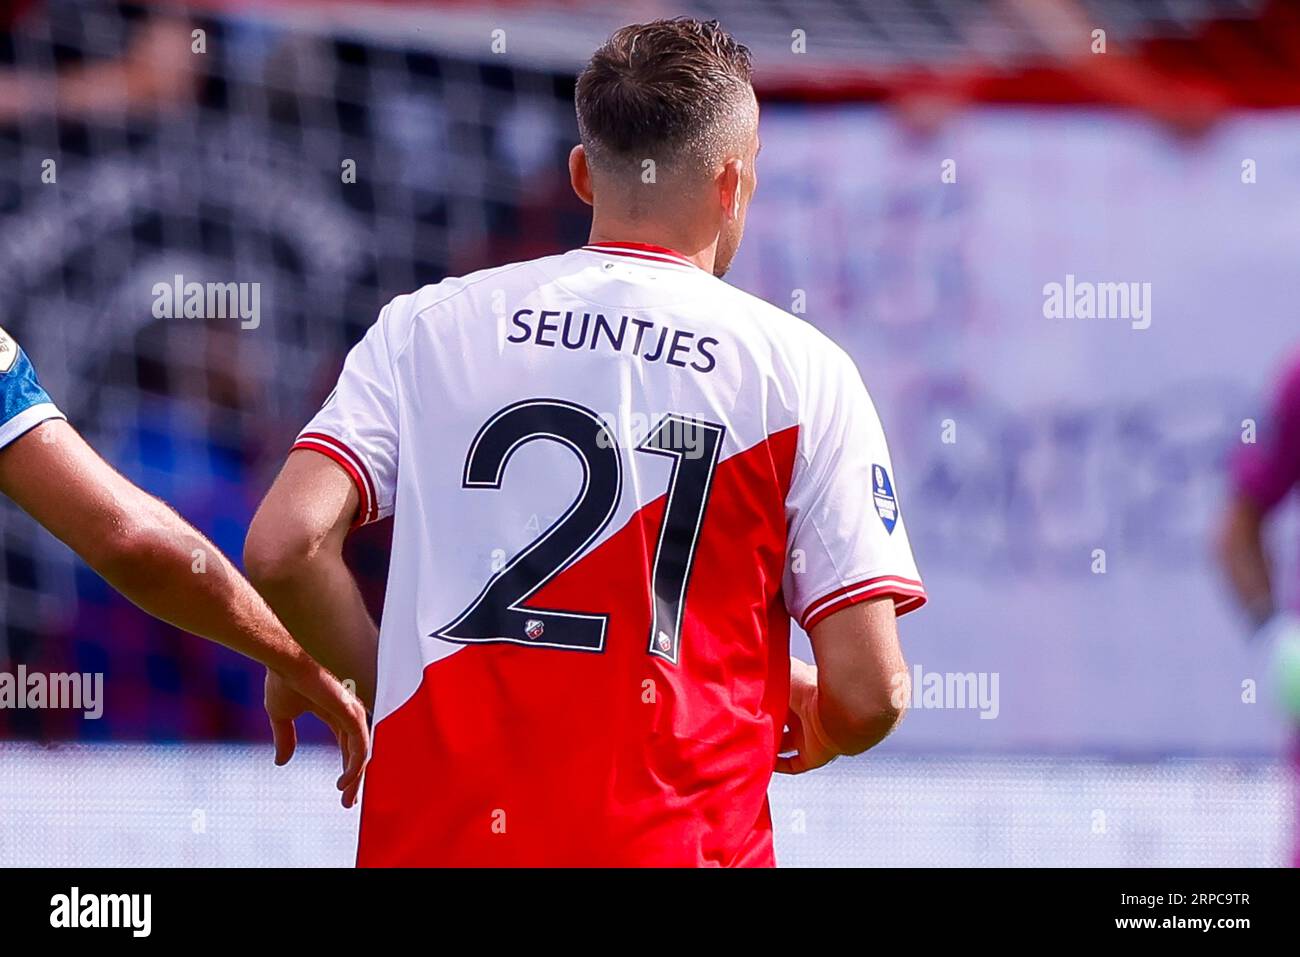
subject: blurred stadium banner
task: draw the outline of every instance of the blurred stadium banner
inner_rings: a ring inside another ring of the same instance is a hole
[[[818,773],[774,780],[771,795],[777,854],[783,867],[1102,867],[1277,866],[1285,862],[1287,784],[1280,768],[1218,759],[1181,759],[1125,764],[1088,759],[1068,762],[1032,757],[981,758],[932,756],[837,762]],[[285,768],[271,769],[269,745],[67,745],[54,748],[0,744],[0,863],[7,867],[148,866],[179,867],[351,866],[356,854],[357,815],[341,809],[325,782],[337,774],[338,754],[326,746],[307,749]]]

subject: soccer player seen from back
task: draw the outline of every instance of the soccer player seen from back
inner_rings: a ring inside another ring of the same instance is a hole
[[[800,773],[874,746],[897,724],[907,698],[895,617],[924,603],[882,427],[857,369],[841,349],[810,325],[721,281],[738,248],[757,181],[758,115],[748,51],[712,22],[678,19],[621,28],[595,54],[576,85],[579,138],[568,163],[574,192],[593,209],[589,243],[572,251],[444,280],[392,300],[347,359],[334,391],[300,436],[252,524],[245,551],[251,578],[297,639],[339,677],[353,678],[374,712],[373,748],[362,799],[360,865],[771,865],[775,861],[767,791],[773,772]],[[393,517],[393,546],[381,629],[370,619],[341,553],[350,528]],[[790,618],[809,631],[817,667],[789,658]]]

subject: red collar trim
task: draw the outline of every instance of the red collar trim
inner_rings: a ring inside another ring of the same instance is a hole
[[[658,245],[632,242],[602,242],[585,244],[582,248],[587,251],[597,252],[631,258],[682,265],[698,268],[694,262],[672,249]]]

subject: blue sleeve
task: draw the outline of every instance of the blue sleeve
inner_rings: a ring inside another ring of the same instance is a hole
[[[34,367],[13,338],[0,329],[0,450],[40,423],[52,418],[65,418],[39,383]]]

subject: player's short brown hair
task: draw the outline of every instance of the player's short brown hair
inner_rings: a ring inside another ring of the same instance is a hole
[[[621,27],[597,50],[578,79],[575,98],[580,137],[590,160],[596,168],[612,168],[652,158],[662,165],[674,165],[687,157],[703,164],[717,162],[731,135],[750,113],[752,64],[749,50],[730,36],[717,22],[680,17]]]

